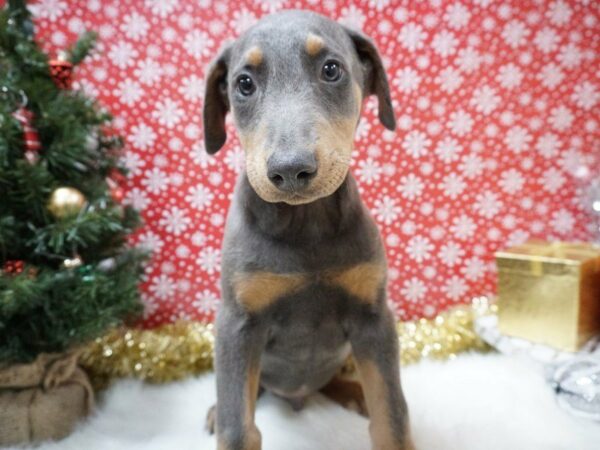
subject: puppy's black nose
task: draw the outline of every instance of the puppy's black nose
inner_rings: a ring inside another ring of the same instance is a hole
[[[297,152],[291,153],[283,154],[276,153],[270,156],[267,162],[267,175],[270,180],[278,189],[288,192],[292,192],[301,190],[307,186],[316,174],[317,170],[317,162],[314,153],[310,152]]]

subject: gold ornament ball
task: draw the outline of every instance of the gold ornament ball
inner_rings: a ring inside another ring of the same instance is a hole
[[[53,216],[60,219],[75,215],[79,213],[86,203],[86,198],[79,190],[69,187],[61,187],[54,190],[51,195],[48,204],[48,209]]]

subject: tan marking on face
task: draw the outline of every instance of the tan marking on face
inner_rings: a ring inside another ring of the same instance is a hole
[[[253,46],[247,51],[245,55],[247,63],[252,66],[258,66],[262,63],[263,59],[263,53],[261,49],[257,46]]]
[[[296,292],[306,283],[307,279],[305,275],[301,274],[282,274],[263,271],[256,271],[258,272],[239,273],[234,276],[234,290],[238,301],[248,310],[252,312],[257,312],[267,307],[279,298]]]
[[[319,36],[313,33],[309,33],[306,40],[305,45],[306,52],[311,56],[314,56],[320,52],[324,47],[324,43],[323,39]]]
[[[267,161],[269,154],[266,143],[266,127],[260,123],[253,132],[245,132],[240,130],[239,134],[242,147],[245,153],[245,163],[247,176],[252,187],[263,200],[272,202],[281,201],[277,195],[278,191],[272,184],[268,178],[267,173]]]
[[[359,375],[364,392],[370,421],[370,431],[372,442],[372,448],[380,450],[392,450],[403,448],[402,443],[397,442],[391,425],[388,398],[388,394],[386,384],[378,368],[373,362],[366,360],[357,360],[356,362]]]
[[[368,262],[359,264],[340,272],[333,274],[330,279],[331,283],[340,287],[353,296],[358,298],[366,303],[373,304],[377,301],[378,294],[381,288],[385,278],[385,265],[381,262]]]
[[[246,155],[246,171],[251,186],[262,199],[268,202],[284,202],[291,205],[305,204],[333,194],[343,182],[347,175],[354,143],[354,135],[360,111],[360,104],[357,100],[355,113],[350,117],[343,117],[336,120],[328,120],[324,116],[315,124],[317,139],[314,150],[318,165],[317,175],[307,189],[294,195],[283,192],[278,189],[272,184],[267,175],[267,161],[271,151],[268,147],[266,136],[266,127],[263,123],[258,125],[253,132],[240,132],[240,139]]]

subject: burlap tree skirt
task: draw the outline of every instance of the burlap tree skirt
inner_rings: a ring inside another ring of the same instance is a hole
[[[77,365],[78,357],[77,351],[63,354],[42,354],[31,364],[17,364],[0,368],[0,446],[12,445],[31,442],[37,442],[49,439],[60,439],[69,434],[78,420],[86,415],[92,410],[94,403],[93,391],[86,373]]]

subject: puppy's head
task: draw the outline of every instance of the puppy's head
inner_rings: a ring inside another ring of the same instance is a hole
[[[289,11],[264,18],[218,55],[207,73],[203,115],[206,150],[211,154],[217,152],[226,142],[225,116],[231,110],[246,157],[246,170],[251,186],[262,199],[269,202],[283,202],[293,205],[307,203],[334,193],[346,177],[363,97],[376,94],[379,105],[379,118],[386,128],[394,130],[395,122],[387,78],[377,49],[369,39],[322,16],[310,12]]]

